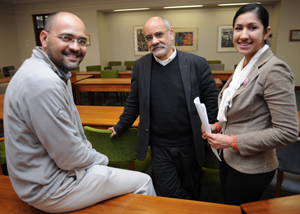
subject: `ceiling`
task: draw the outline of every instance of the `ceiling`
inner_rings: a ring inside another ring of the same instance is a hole
[[[176,5],[196,5],[200,4],[207,5],[217,4],[224,3],[231,3],[244,2],[249,3],[256,2],[260,2],[268,4],[272,4],[275,2],[281,1],[279,0],[260,0],[256,1],[238,0],[185,0],[183,4],[183,1],[181,0],[164,0],[163,2],[167,5],[171,5],[169,4]],[[13,4],[35,3],[48,2],[57,2],[55,1],[64,2],[71,2],[74,0],[0,0],[0,2],[1,2]],[[144,2],[149,2],[150,5],[151,1],[147,0],[135,0],[133,1],[137,3]],[[97,3],[103,1],[103,2],[106,0],[92,0]],[[133,0],[128,0],[128,2],[131,2]],[[111,0],[109,1],[113,1],[115,0]]]
[[[21,0],[0,0],[0,2],[14,5],[14,10],[20,13],[24,13],[28,12],[28,8],[33,9],[39,8],[40,11],[46,10],[51,8],[53,11],[64,10],[84,10],[95,9],[99,11],[107,12],[111,12],[116,9],[142,8],[150,8],[150,10],[160,10],[164,8],[162,7],[169,6],[196,5],[203,5],[203,7],[217,7],[221,3],[238,3],[236,2],[245,3],[249,3],[260,2],[264,5],[268,5],[273,4],[280,1],[280,0],[242,0],[178,0],[83,0]],[[25,11],[21,4],[30,4],[30,7],[26,7]]]

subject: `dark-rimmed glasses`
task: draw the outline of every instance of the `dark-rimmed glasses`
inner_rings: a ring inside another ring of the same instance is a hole
[[[149,42],[153,40],[153,36],[158,39],[160,39],[164,36],[165,32],[169,31],[171,29],[169,29],[165,31],[159,31],[155,33],[152,35],[147,35],[145,38],[147,42]]]
[[[52,33],[50,34],[52,34],[58,38],[65,43],[69,45],[74,42],[77,42],[80,47],[84,47],[86,48],[89,44],[89,42],[85,39],[82,38],[78,39],[73,38],[73,36],[67,35],[56,35]],[[46,32],[50,33],[49,31]]]

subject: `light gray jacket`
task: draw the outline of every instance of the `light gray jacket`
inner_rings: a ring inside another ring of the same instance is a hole
[[[245,82],[234,94],[232,107],[227,110],[227,123],[218,122],[222,129],[222,133],[228,135],[236,135],[236,140],[238,151],[233,148],[228,148],[223,150],[224,157],[226,161],[230,166],[238,171],[249,174],[263,173],[271,171],[277,168],[278,164],[275,148],[294,143],[297,138],[299,130],[297,111],[294,89],[294,77],[287,64],[280,60],[268,49],[259,58],[250,72]],[[227,87],[231,80],[232,76],[223,88],[219,96],[219,101],[223,90]]]
[[[84,174],[86,169],[96,164],[108,165],[108,158],[92,149],[90,142],[86,139],[77,109],[74,103],[71,89],[70,80],[63,79],[62,75],[58,72],[57,68],[50,60],[42,50],[35,48],[31,58],[26,60],[9,83],[5,96],[4,107],[4,119],[5,141],[8,171],[14,188],[19,197],[24,201],[32,205],[43,201],[52,195],[62,183],[68,173],[71,171],[77,175],[77,179],[80,180]]]

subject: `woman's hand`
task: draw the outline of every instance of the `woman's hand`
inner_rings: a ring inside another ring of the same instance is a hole
[[[233,137],[231,136],[220,134],[210,133],[206,132],[206,134],[207,140],[211,147],[218,150],[218,149],[222,149],[227,148],[234,147],[234,144]]]
[[[213,124],[209,124],[210,128],[212,133],[217,133],[217,127]],[[202,137],[203,139],[207,139],[206,131],[204,129],[203,125],[201,125]]]

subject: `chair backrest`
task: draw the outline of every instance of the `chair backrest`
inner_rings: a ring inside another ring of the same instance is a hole
[[[221,64],[221,60],[207,60],[208,64]]]
[[[119,71],[117,70],[103,70],[101,71],[100,72],[101,78],[118,78],[119,76]]]
[[[121,63],[123,62],[119,61],[109,61],[108,64],[110,68],[113,66],[121,66]]]
[[[4,77],[3,73],[1,72],[1,68],[0,70],[0,79]]]
[[[125,65],[127,70],[132,70],[132,67],[135,61],[124,61],[124,65]]]
[[[1,83],[0,86],[0,94],[5,94],[7,87],[9,83]]]
[[[89,71],[101,71],[101,65],[89,65],[91,66],[86,66],[86,70]]]
[[[127,67],[125,66],[111,66],[112,71],[113,70],[126,71],[127,69]]]
[[[4,174],[3,173],[2,167],[1,164],[5,164],[6,162],[6,155],[5,150],[4,137],[1,137],[0,140],[0,175]]]
[[[136,158],[136,147],[137,133],[137,129],[133,128],[128,129],[128,130],[120,135],[117,135],[112,138],[110,138],[112,131],[108,130],[98,129],[86,126],[83,128],[87,138],[91,143],[94,149],[99,152],[107,156],[110,162],[123,162],[134,161]]]
[[[13,70],[15,70],[15,67],[13,66],[5,66],[7,67],[3,67],[3,73],[4,77],[6,77],[10,76],[10,72],[8,71]]]
[[[276,154],[279,162],[278,170],[296,174],[300,174],[300,138],[298,138],[296,142],[293,144],[277,148],[276,150]]]
[[[223,64],[209,64],[211,70],[224,70],[225,65]]]
[[[205,150],[205,161],[203,167],[209,168],[212,169],[219,169],[219,161],[217,157],[215,155],[211,149],[211,148],[206,147]]]
[[[80,71],[80,67],[76,67],[78,68],[70,71],[73,72]]]

